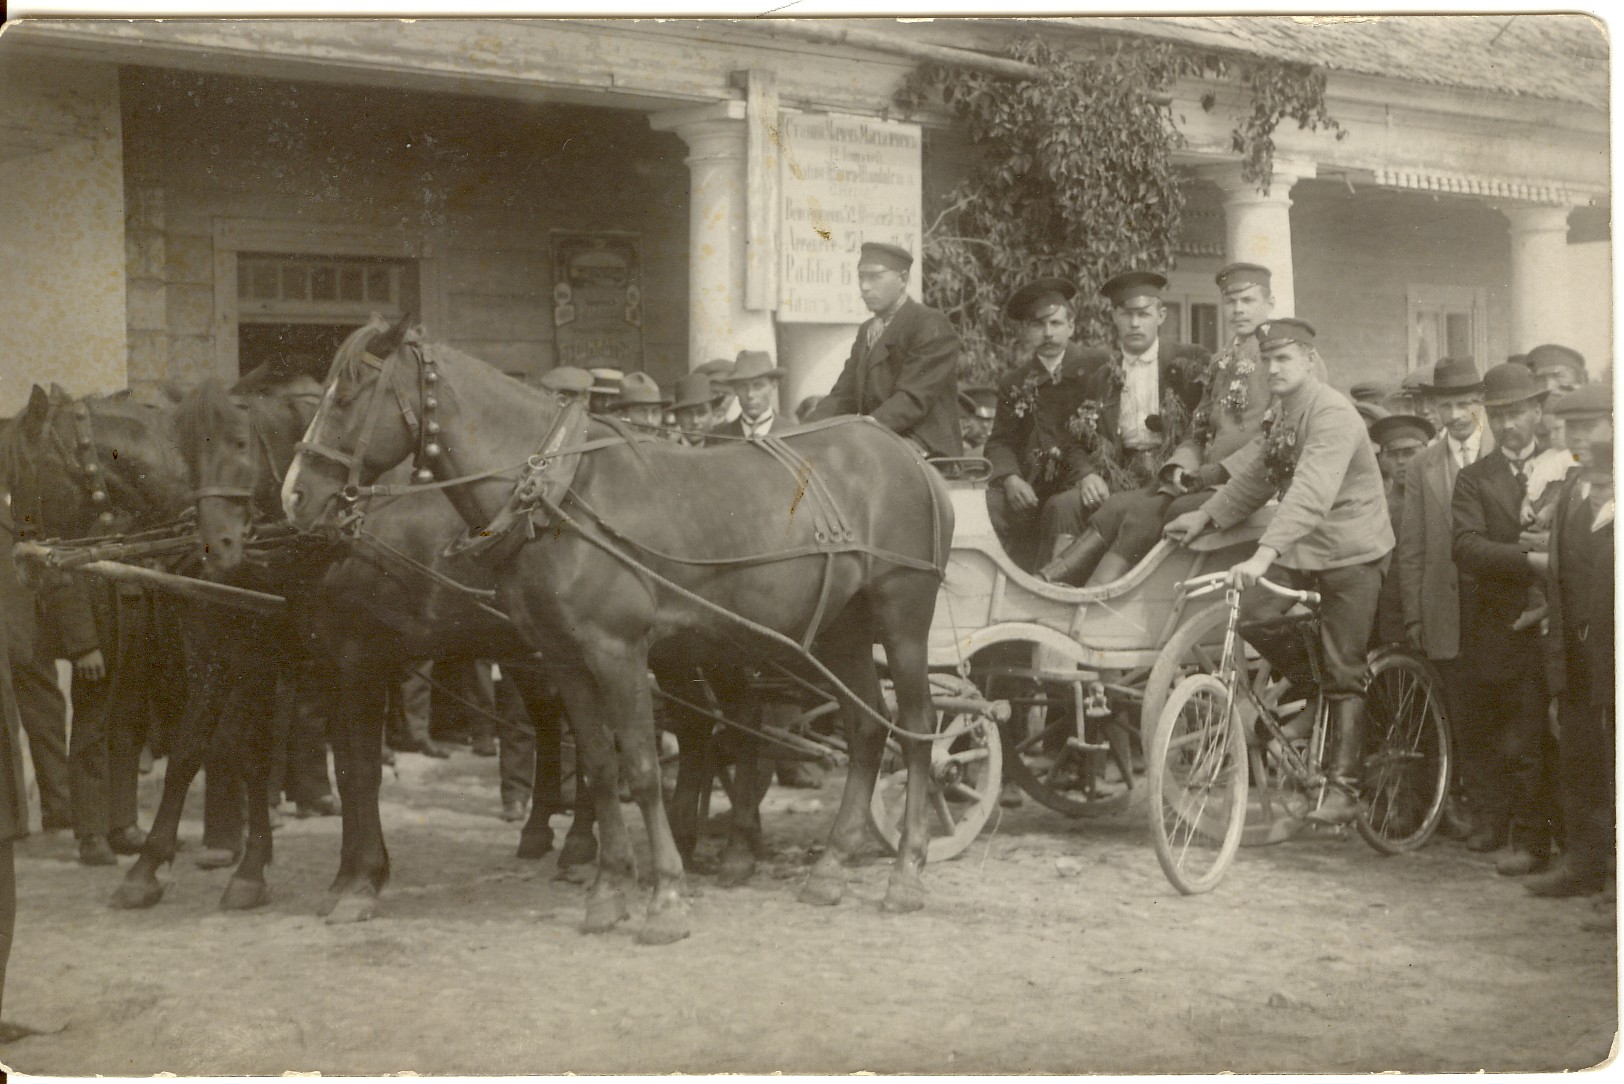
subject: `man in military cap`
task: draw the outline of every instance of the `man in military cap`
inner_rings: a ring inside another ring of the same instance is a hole
[[[1546,391],[1526,367],[1507,363],[1484,373],[1484,405],[1496,447],[1459,471],[1453,498],[1454,557],[1460,572],[1461,654],[1468,664],[1474,710],[1461,722],[1488,756],[1480,794],[1472,796],[1480,833],[1468,845],[1480,850],[1509,841],[1510,849],[1497,863],[1497,871],[1509,876],[1542,871],[1550,859],[1554,808],[1550,786],[1550,751],[1538,625],[1518,622],[1529,603],[1529,590],[1545,572],[1549,559],[1526,538],[1525,502],[1540,452],[1537,436]]]
[[[954,457],[961,453],[957,414],[957,367],[961,343],[947,316],[910,299],[905,292],[914,257],[900,246],[868,242],[862,244],[857,267],[859,288],[864,304],[874,315],[860,327],[849,357],[829,394],[815,408],[809,421],[849,414],[867,415],[901,435],[924,455]]]
[[[1372,381],[1355,383],[1349,390],[1349,398],[1357,405],[1364,403],[1380,407],[1386,410],[1385,401],[1391,394],[1391,389],[1381,383]]]
[[[1542,386],[1553,396],[1563,395],[1587,383],[1588,379],[1584,357],[1577,351],[1559,344],[1544,344],[1534,347],[1526,356],[1526,363]],[[1542,416],[1538,437],[1543,446],[1561,448],[1566,446],[1563,418],[1547,410]]]
[[[587,370],[571,366],[559,366],[545,372],[536,380],[537,386],[550,393],[562,404],[584,397],[589,397],[594,388],[595,382],[593,375]]]
[[[619,398],[621,387],[625,374],[619,369],[608,367],[591,367],[589,371],[593,379],[593,384],[590,390],[589,413],[604,415],[611,413],[611,405]]]
[[[1431,422],[1417,415],[1385,414],[1369,424],[1370,437],[1377,450],[1378,463],[1382,472],[1390,521],[1396,538],[1402,538],[1402,517],[1405,500],[1404,489],[1409,464],[1433,438],[1436,432]],[[1390,566],[1385,576],[1378,604],[1374,642],[1378,644],[1401,644],[1406,642],[1401,578],[1396,568]]]
[[[703,447],[714,425],[713,403],[716,397],[712,379],[704,373],[694,371],[680,376],[675,385],[672,407],[675,418],[678,442],[691,447]]]
[[[1100,584],[1116,579],[1147,555],[1160,538],[1166,520],[1200,506],[1229,474],[1225,461],[1257,437],[1271,396],[1253,332],[1272,311],[1271,272],[1255,263],[1233,263],[1217,271],[1215,280],[1222,294],[1226,320],[1235,338],[1210,363],[1201,400],[1182,439],[1149,485],[1110,496],[1091,518],[1079,537],[1038,575],[1055,582]]]
[[[746,350],[740,352],[729,375],[715,378],[715,382],[720,383],[730,388],[740,407],[739,417],[715,428],[713,432],[719,438],[756,438],[789,427],[789,423],[780,419],[776,410],[776,399],[784,370],[774,364],[772,357],[765,351]]]
[[[1164,530],[1169,537],[1186,542],[1212,525],[1224,530],[1241,522],[1277,495],[1280,502],[1252,557],[1230,571],[1231,584],[1250,590],[1260,577],[1321,593],[1320,634],[1326,667],[1320,691],[1329,702],[1335,737],[1333,774],[1336,784],[1309,818],[1326,824],[1348,823],[1358,815],[1357,789],[1365,732],[1363,693],[1366,655],[1383,575],[1394,542],[1379,471],[1364,425],[1350,401],[1314,375],[1315,328],[1300,319],[1262,321],[1255,333],[1277,411],[1265,433],[1254,440],[1249,454],[1232,459],[1230,477],[1202,506],[1171,521]],[[1252,591],[1245,603],[1250,616],[1280,611],[1280,600]]]
[[[1076,285],[1060,278],[1041,278],[1020,288],[1006,303],[1005,313],[1019,328],[1026,361],[1002,377],[997,390],[998,405],[984,454],[992,465],[987,498],[990,517],[1008,553],[1022,568],[1029,568],[1052,551],[1054,532],[1052,519],[1043,511],[1056,497],[1082,482],[1082,449],[1068,427],[1086,398],[1086,377],[1105,360],[1105,355],[1074,343]]]
[[[663,420],[663,409],[671,402],[662,393],[657,383],[645,373],[633,372],[624,375],[618,396],[609,405],[610,411],[629,424],[650,428],[659,428]]]
[[[964,388],[959,392],[960,416],[960,432],[964,457],[982,457],[996,418],[998,389],[992,386],[977,385]]]

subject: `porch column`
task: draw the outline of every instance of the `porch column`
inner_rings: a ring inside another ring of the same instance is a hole
[[[1569,206],[1503,206],[1499,208],[1509,221],[1511,248],[1511,332],[1513,352],[1522,353],[1542,343],[1565,343],[1572,331],[1567,245]]]
[[[746,103],[734,100],[650,115],[650,124],[655,130],[675,132],[691,150],[685,161],[691,172],[689,258],[689,370],[713,358],[733,359],[741,349],[754,349],[777,353],[771,312],[746,309],[747,220]]]
[[[1295,316],[1295,298],[1290,215],[1290,191],[1298,180],[1317,175],[1317,165],[1307,160],[1277,159],[1274,163],[1272,181],[1268,192],[1260,192],[1256,183],[1243,178],[1241,162],[1225,163],[1201,169],[1201,175],[1216,184],[1223,193],[1226,230],[1226,262],[1244,261],[1258,263],[1271,269],[1275,316]]]

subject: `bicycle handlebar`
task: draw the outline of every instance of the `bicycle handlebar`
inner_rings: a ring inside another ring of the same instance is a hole
[[[1211,593],[1226,586],[1229,574],[1228,570],[1211,573],[1180,582],[1178,586],[1188,597],[1192,598]],[[1292,589],[1261,577],[1255,583],[1278,597],[1301,603],[1316,609],[1321,604],[1321,595],[1317,592]]]

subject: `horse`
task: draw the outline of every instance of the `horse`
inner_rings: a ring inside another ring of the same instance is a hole
[[[460,351],[426,341],[421,330],[374,320],[352,334],[335,354],[321,402],[283,484],[283,507],[298,530],[357,537],[364,532],[368,498],[390,492],[375,483],[384,471],[414,456],[414,478],[444,490],[469,530],[459,550],[476,558],[484,539],[496,541],[497,602],[542,656],[574,723],[599,818],[601,854],[582,929],[601,933],[630,917],[625,894],[635,875],[630,841],[615,797],[622,766],[648,832],[655,881],[638,941],[665,944],[689,935],[683,864],[662,805],[647,673],[651,657],[685,666],[762,659],[832,677],[844,708],[851,767],[828,841],[798,894],[804,902],[833,906],[845,893],[846,865],[867,839],[866,816],[888,727],[901,737],[909,772],[901,841],[882,907],[900,913],[923,907],[931,709],[926,642],[954,523],[944,483],[905,441],[868,418],[803,428],[786,438],[695,450],[647,437],[560,403]],[[896,696],[897,724],[886,721],[873,646],[883,644]]]

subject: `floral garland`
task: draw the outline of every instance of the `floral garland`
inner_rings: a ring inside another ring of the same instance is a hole
[[[1298,456],[1296,428],[1275,424],[1278,420],[1275,407],[1271,406],[1262,418],[1262,429],[1264,436],[1263,461],[1267,478],[1274,484],[1277,499],[1284,497],[1292,481]]]
[[[1017,388],[1013,389],[1013,394],[1009,401],[1010,410],[1015,417],[1024,418],[1035,412],[1039,393],[1047,380],[1037,374],[1032,374]]]
[[[1036,446],[1029,451],[1027,459],[1031,480],[1037,484],[1047,484],[1059,477],[1064,467],[1064,453],[1060,447],[1052,445],[1046,448]]]
[[[1097,473],[1114,493],[1147,485],[1154,477],[1155,472],[1179,445],[1190,428],[1193,419],[1180,396],[1170,386],[1162,390],[1160,422],[1161,443],[1147,456],[1125,456],[1118,443],[1100,430],[1103,408],[1102,403],[1094,400],[1085,401],[1067,422],[1068,431],[1078,440],[1088,458],[1085,473]],[[1119,395],[1126,378],[1120,360],[1112,364],[1108,378],[1107,396]]]

